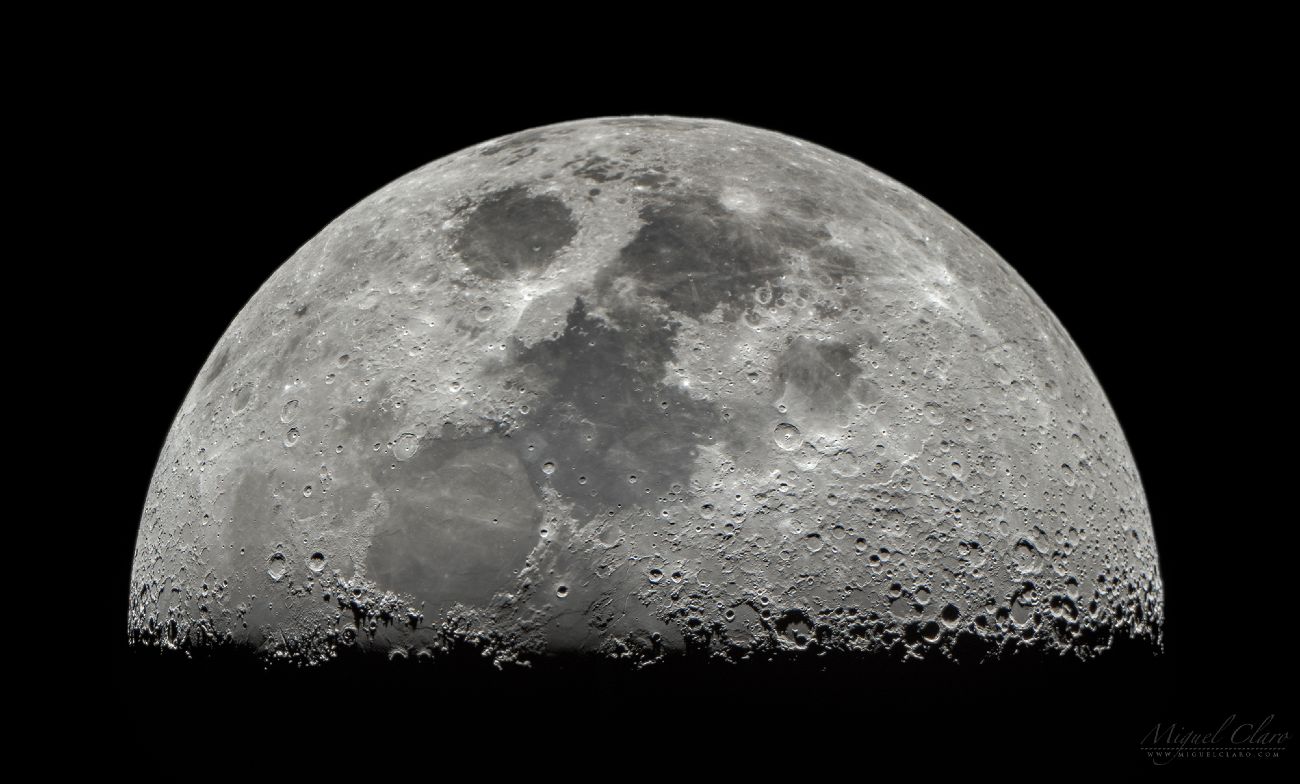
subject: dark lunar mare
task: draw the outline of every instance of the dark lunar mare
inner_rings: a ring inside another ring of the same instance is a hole
[[[535,481],[548,482],[573,503],[580,520],[634,506],[653,508],[655,499],[675,484],[687,484],[699,445],[728,434],[719,411],[709,402],[693,400],[680,389],[662,384],[665,368],[673,356],[673,343],[680,324],[667,317],[638,308],[613,309],[610,322],[591,313],[579,297],[568,313],[565,329],[560,335],[525,348],[516,344],[513,359],[514,366],[541,372],[541,405],[512,436],[520,449],[542,449],[541,459],[529,462]],[[543,472],[544,460],[555,460],[553,474]]]
[[[561,248],[570,242],[577,233],[577,223],[571,211],[559,197],[547,194],[533,195],[524,186],[515,186],[492,193],[479,202],[455,237],[454,247],[474,273],[490,278],[501,279],[544,268]]]
[[[430,609],[440,609],[457,602],[471,605],[488,603],[496,592],[506,587],[522,565],[536,540],[542,514],[537,492],[517,454],[496,432],[459,437],[447,426],[440,437],[426,437],[410,460],[392,462],[373,471],[376,481],[389,499],[387,513],[377,528],[367,558],[368,571],[383,584],[430,602]]]
[[[616,261],[601,271],[596,282],[600,291],[608,290],[616,276],[625,275],[638,280],[644,292],[665,302],[673,311],[698,318],[722,304],[725,319],[733,320],[745,310],[753,307],[752,293],[765,283],[777,290],[787,266],[780,253],[780,245],[764,235],[764,225],[738,219],[710,195],[689,194],[676,196],[670,201],[641,208],[642,224],[634,239],[621,250]]]

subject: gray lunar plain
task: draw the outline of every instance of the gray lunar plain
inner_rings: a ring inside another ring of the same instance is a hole
[[[958,222],[910,189],[850,158],[781,134],[722,121],[665,117],[587,119],[511,134],[447,156],[392,182],[336,219],[279,268],[235,318],[194,383],[171,428],[147,495],[134,557],[128,627],[129,644],[190,652],[239,648],[271,661],[316,665],[355,651],[438,662],[469,651],[502,667],[582,654],[638,667],[682,655],[737,662],[821,655],[983,661],[1030,650],[1090,659],[1126,637],[1160,646],[1163,603],[1155,542],[1142,487],[1122,433],[1095,376],[1057,319],[1004,260]]]

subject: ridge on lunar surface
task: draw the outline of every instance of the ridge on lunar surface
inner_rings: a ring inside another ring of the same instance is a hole
[[[935,205],[868,166],[811,143],[726,121],[656,117],[589,118],[515,133],[448,155],[390,183],[333,221],[274,273],[230,325],[185,399],[166,440],[147,496],[134,555],[128,628],[130,644],[191,652],[247,649],[266,659],[314,665],[353,651],[436,661],[469,650],[501,666],[581,653],[638,667],[681,655],[745,662],[819,654],[986,661],[1029,650],[1089,659],[1127,637],[1159,645],[1164,599],[1145,495],[1123,435],[1096,379],[1058,320],[998,254]]]

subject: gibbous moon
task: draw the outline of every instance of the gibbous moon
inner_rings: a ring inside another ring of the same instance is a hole
[[[134,558],[129,619],[130,644],[188,651],[252,650],[269,661],[321,664],[350,651],[437,662],[468,650],[502,666],[577,654],[642,666],[679,656],[755,662],[812,654],[981,661],[1029,650],[1091,658],[1125,637],[1159,644],[1163,607],[1156,548],[1139,474],[1100,385],[1062,325],[1012,268],[969,230],[912,190],[852,159],[787,135],[717,120],[621,116],[556,124],[492,140],[435,161],[385,186],[336,219],[279,268],[235,318],[189,391],[162,450],[143,511]]]

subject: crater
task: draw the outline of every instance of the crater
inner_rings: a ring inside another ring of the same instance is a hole
[[[226,346],[218,356],[206,376],[204,382],[205,386],[210,385],[222,372],[225,368],[228,362],[230,353],[230,347]]]
[[[524,186],[514,186],[493,193],[483,199],[468,216],[454,239],[453,247],[474,274],[494,279],[503,279],[544,269],[561,249],[576,236],[578,226],[572,212],[558,197],[549,194],[533,195]]]

